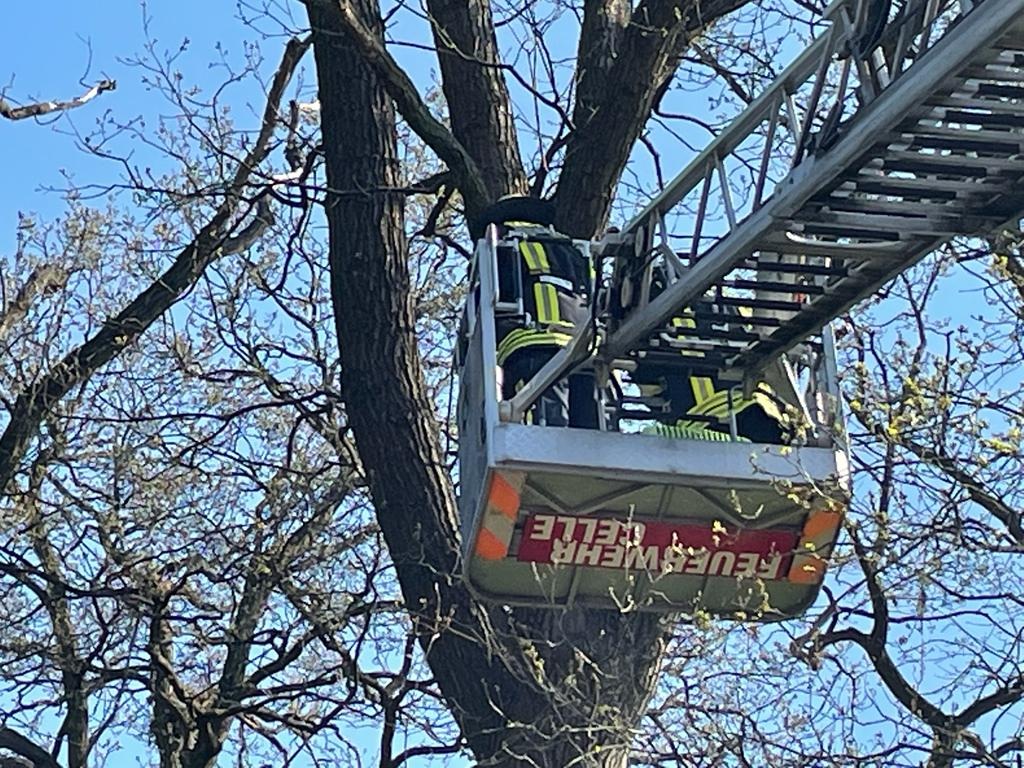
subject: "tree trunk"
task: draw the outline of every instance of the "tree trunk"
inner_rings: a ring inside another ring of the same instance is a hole
[[[326,211],[329,227],[332,292],[343,372],[343,391],[349,421],[367,476],[379,522],[398,576],[402,593],[426,655],[455,716],[477,754],[484,754],[505,720],[490,704],[502,701],[502,683],[508,691],[517,687],[488,648],[487,621],[457,580],[458,554],[455,498],[437,439],[433,408],[426,391],[418,351],[406,256],[403,199],[395,190],[399,183],[394,110],[375,74],[344,40],[344,28],[330,13],[310,5],[329,189]],[[380,17],[374,3],[363,1],[357,6],[365,23],[380,33]]]
[[[746,4],[750,0],[650,0],[637,6],[623,30],[625,8],[614,0],[588,2],[577,67],[579,83],[577,100],[573,112],[574,131],[569,136],[556,196],[558,229],[577,238],[591,238],[604,232],[614,194],[625,165],[652,112],[653,107],[674,74],[690,40],[718,18]]]
[[[442,76],[442,85],[449,107],[452,131],[473,157],[484,177],[484,183],[493,200],[511,193],[523,194],[527,189],[507,87],[501,69],[489,0],[429,0],[428,5]],[[467,214],[471,217],[480,212],[468,209]]]
[[[601,611],[504,610],[476,603],[461,583],[455,498],[439,446],[434,409],[424,385],[410,292],[402,197],[395,192],[399,179],[393,107],[375,73],[346,42],[346,28],[325,6],[310,5],[329,193],[326,208],[329,230],[332,291],[343,372],[343,392],[349,421],[366,471],[377,516],[395,567],[403,595],[431,669],[469,745],[482,764],[517,767],[574,765],[607,768],[625,765],[631,740],[654,685],[665,625],[657,617]],[[355,2],[364,24],[381,34],[381,22],[376,2]]]

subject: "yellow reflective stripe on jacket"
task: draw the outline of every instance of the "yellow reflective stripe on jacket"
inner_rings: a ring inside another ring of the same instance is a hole
[[[497,350],[497,362],[500,366],[515,352],[526,347],[543,345],[561,347],[566,345],[572,340],[572,335],[568,334],[530,329],[517,329],[510,332],[500,343]]]
[[[698,326],[693,316],[692,310],[688,309],[684,311],[684,316],[676,316],[671,319],[671,324],[673,328],[681,328],[694,329]],[[698,350],[688,349],[683,349],[679,353],[684,356],[695,357],[704,357],[704,353]]]
[[[519,241],[519,247],[520,251],[527,265],[528,269],[531,274],[544,274],[550,272],[550,264],[545,250],[542,244],[537,242]]]
[[[677,316],[672,318],[672,326],[676,328],[696,328],[696,321],[692,316],[688,317],[683,317]]]
[[[712,379],[710,377],[692,376],[690,382],[695,404],[698,408],[705,402],[716,395]]]
[[[558,298],[557,291],[554,285],[539,282],[534,284],[534,296],[538,322],[544,325],[559,323],[561,319],[558,306]]]
[[[681,422],[674,425],[659,424],[643,429],[643,434],[651,434],[676,439],[732,442],[735,440],[727,433],[721,432],[700,427],[690,427]],[[736,437],[735,442],[751,442],[747,437]]]
[[[724,421],[731,413],[738,414],[753,405],[758,404],[768,416],[782,423],[782,414],[772,397],[761,388],[766,388],[765,384],[759,384],[759,390],[755,390],[753,398],[730,397],[729,390],[715,391],[710,377],[701,377],[693,376],[690,380],[695,402],[694,406],[686,415],[714,417]],[[692,428],[699,428],[703,423],[699,421],[686,420],[679,423]]]

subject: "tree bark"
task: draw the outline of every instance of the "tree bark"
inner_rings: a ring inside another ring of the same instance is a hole
[[[655,103],[673,75],[690,40],[718,18],[746,4],[749,0],[652,0],[640,4],[630,17],[627,29],[622,28],[623,7],[612,0],[596,0],[585,5],[586,15],[578,66],[578,95],[573,114],[574,128],[568,139],[556,196],[556,227],[573,237],[590,238],[601,233],[606,225],[614,192],[630,154],[650,116]]]
[[[524,194],[527,189],[508,90],[502,73],[489,0],[428,0],[427,5],[442,75],[442,88],[449,107],[449,116],[453,134],[475,159],[492,200],[508,194]],[[467,215],[472,217],[480,211],[467,210]]]
[[[406,257],[403,199],[395,190],[399,185],[394,110],[381,82],[355,49],[344,41],[345,25],[325,8],[308,5],[314,39],[329,193],[326,208],[329,230],[332,291],[343,372],[343,390],[349,422],[363,463],[381,527],[396,569],[403,595],[426,655],[476,754],[488,752],[487,743],[504,723],[490,702],[502,702],[502,683],[515,687],[479,635],[486,622],[459,583],[455,498],[437,440],[436,428],[419,358]],[[362,0],[356,5],[364,23],[380,35],[381,20],[375,3]]]
[[[347,41],[344,21],[320,4],[309,4],[320,93],[329,193],[326,208],[329,227],[332,288],[348,418],[366,471],[378,518],[408,607],[430,666],[472,750],[484,764],[507,766],[547,765],[624,766],[632,732],[653,685],[663,626],[657,618],[588,611],[506,611],[475,603],[460,581],[455,498],[439,446],[433,406],[427,395],[418,350],[406,257],[403,199],[395,192],[399,179],[393,106],[375,71]],[[382,34],[377,4],[363,0],[357,6],[364,25]]]
[[[27,765],[31,768],[61,768],[59,764],[47,751],[26,737],[11,728],[0,727],[0,749],[6,750],[24,758],[24,762],[17,760],[21,766]]]

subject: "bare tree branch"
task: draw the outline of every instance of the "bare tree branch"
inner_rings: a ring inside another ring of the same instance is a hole
[[[277,112],[287,86],[298,64],[311,43],[308,38],[303,40],[293,39],[288,43],[270,89],[260,131],[253,147],[240,164],[227,188],[224,201],[192,242],[181,251],[170,268],[132,301],[115,317],[107,321],[101,330],[69,354],[48,373],[19,395],[13,407],[9,424],[0,437],[0,489],[6,488],[40,423],[58,402],[74,387],[87,381],[95,372],[130,345],[190,287],[196,282],[210,263],[223,254],[223,246],[231,239],[224,230],[237,210],[241,193],[253,172],[270,152],[270,141],[278,121]]]
[[[67,271],[54,263],[36,268],[29,276],[8,307],[0,308],[0,340],[3,340],[13,327],[24,318],[36,296],[43,295],[56,291],[63,287],[68,277]]]
[[[0,727],[0,749],[5,749],[28,760],[33,768],[62,768],[55,759],[45,750],[18,732],[8,727]]]
[[[483,182],[492,200],[506,194],[526,192],[527,182],[521,160],[510,98],[501,65],[489,0],[428,0],[427,7],[442,76],[442,86],[448,106],[453,133],[473,157],[484,176]],[[471,218],[478,212],[467,204],[467,213]],[[529,89],[529,84],[521,80],[521,84]]]
[[[0,116],[15,121],[73,109],[82,106],[95,98],[101,93],[116,90],[116,81],[104,79],[79,96],[65,101],[44,101],[22,106],[13,106],[0,96]]]
[[[614,190],[629,156],[659,97],[675,72],[683,53],[693,38],[719,18],[745,4],[746,0],[647,0],[634,8],[625,31],[620,24],[595,25],[612,37],[613,55],[600,67],[592,67],[592,72],[579,71],[580,86],[573,116],[574,131],[568,136],[563,167],[555,199],[557,207],[556,223],[562,231],[577,237],[591,237],[606,224]],[[605,3],[594,3],[587,7],[594,13],[606,11]],[[588,77],[598,78],[595,86],[587,82]],[[592,163],[592,157],[602,157],[602,163]],[[601,87],[602,83],[614,84],[614,87]]]
[[[480,209],[487,204],[489,195],[481,173],[475,161],[447,127],[433,116],[411,80],[386,49],[382,41],[366,26],[348,0],[305,0],[307,6],[316,7],[336,20],[351,42],[381,79],[381,83],[394,102],[399,112],[413,130],[452,170],[468,207]]]

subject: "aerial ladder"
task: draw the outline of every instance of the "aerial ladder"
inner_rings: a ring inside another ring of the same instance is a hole
[[[497,257],[504,246],[495,227],[476,245],[460,369],[460,472],[465,578],[482,597],[511,604],[563,606],[581,603],[617,609],[716,614],[758,621],[797,616],[815,601],[851,490],[830,322],[955,236],[985,236],[1018,224],[1024,205],[1024,0],[835,0],[824,12],[825,29],[784,72],[620,232],[582,244],[600,266],[591,317],[515,396],[502,402],[495,380],[495,317],[516,308],[503,305],[497,283]],[[751,444],[730,427],[731,440],[706,442],[630,432],[621,426],[658,413],[630,381],[642,367],[705,372],[743,399],[766,381],[802,420],[801,438],[787,445]],[[539,427],[521,423],[531,404],[553,383],[581,367],[593,371],[599,384],[621,390],[596,431]]]

